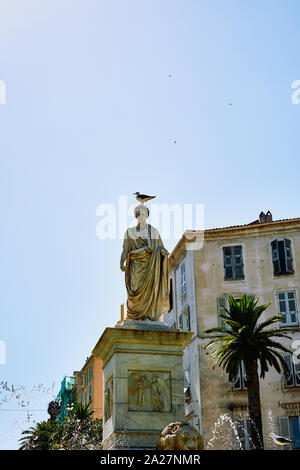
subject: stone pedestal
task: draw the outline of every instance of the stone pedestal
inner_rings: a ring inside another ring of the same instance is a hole
[[[93,354],[103,360],[103,389],[104,416],[103,423],[103,449],[154,449],[162,431],[169,423],[182,420],[185,414],[184,407],[184,388],[182,356],[184,347],[190,342],[193,333],[171,330],[161,322],[127,320],[113,328],[107,328],[104,332],[94,349]]]

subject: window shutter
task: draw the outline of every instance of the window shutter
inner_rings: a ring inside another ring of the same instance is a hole
[[[241,369],[241,365],[239,365],[238,370],[236,377],[229,383],[233,385],[234,390],[238,390],[242,389],[242,382]]]
[[[217,298],[217,305],[218,323],[219,327],[224,328],[226,328],[226,324],[224,322],[225,320],[219,316],[221,315],[219,314],[224,314],[226,313],[224,309],[224,308],[226,305],[226,296],[222,296]]]
[[[293,386],[294,384],[293,371],[293,367],[292,358],[291,354],[286,354],[288,355],[284,355],[283,358],[287,365],[289,370],[289,375],[285,375],[284,377],[284,381],[285,381],[287,386]]]
[[[298,363],[294,363],[295,377],[296,385],[300,386],[300,362]]]
[[[276,275],[280,274],[280,268],[279,255],[278,244],[278,240],[275,240],[271,242],[272,252],[273,267],[274,275]]]
[[[223,247],[223,253],[224,273],[224,278],[227,279],[233,279],[233,263],[232,248],[234,247]]]
[[[287,293],[287,300],[289,316],[289,320],[290,324],[298,324],[298,319],[296,303],[296,292],[294,291],[290,291],[288,292]]]
[[[241,368],[243,384],[243,388],[246,389],[247,387],[247,378],[244,362],[245,361],[241,360]]]
[[[289,417],[285,416],[282,416],[278,418],[279,422],[279,430],[280,436],[285,437],[289,439],[291,439]],[[285,446],[285,448],[289,447],[291,446]]]
[[[185,265],[184,261],[181,265],[181,295],[184,296],[186,292],[186,274],[185,269]]]
[[[288,273],[294,273],[293,264],[292,252],[291,245],[291,241],[288,239],[284,239],[284,249],[285,253],[286,271]]]
[[[182,329],[183,329],[183,317],[182,313],[179,317],[179,328]]]
[[[190,314],[190,307],[188,306],[186,314],[186,320],[185,318],[186,322],[185,322],[186,324],[186,331],[190,331],[191,329]]]
[[[169,309],[169,313],[173,308],[173,279],[170,279],[170,285],[169,302],[170,307]]]
[[[233,252],[234,262],[235,266],[242,267],[243,267],[243,259],[242,250],[242,246],[234,246],[233,248]]]
[[[286,297],[286,293],[284,292],[279,292],[278,294],[277,292],[278,309],[278,313],[283,317],[283,321],[280,323],[283,325],[287,323],[287,312]]]
[[[185,369],[184,372],[184,391],[186,391],[189,387],[190,389],[191,384],[191,380],[190,369]]]

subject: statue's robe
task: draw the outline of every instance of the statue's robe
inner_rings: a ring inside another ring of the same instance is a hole
[[[134,320],[142,320],[149,319],[156,322],[165,312],[169,311],[169,264],[167,252],[163,254],[161,250],[164,246],[157,229],[148,224],[142,231],[137,227],[128,228],[124,237],[123,250],[121,258],[121,265],[126,260],[125,282],[128,296],[127,303],[127,318]]]

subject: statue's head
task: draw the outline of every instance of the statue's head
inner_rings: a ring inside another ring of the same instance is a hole
[[[137,206],[136,206],[134,210],[134,214],[138,221],[141,225],[144,225],[150,213],[148,207],[142,204]]]
[[[203,442],[201,436],[197,430],[192,426],[184,422],[176,422],[170,424],[164,429],[158,442],[156,448],[158,450],[203,450]]]

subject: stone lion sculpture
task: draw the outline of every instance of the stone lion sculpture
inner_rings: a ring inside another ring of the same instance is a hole
[[[202,450],[204,449],[202,437],[199,433],[194,427],[184,421],[182,422],[175,422],[168,425],[162,432],[160,438],[157,443],[156,448],[158,450]]]

